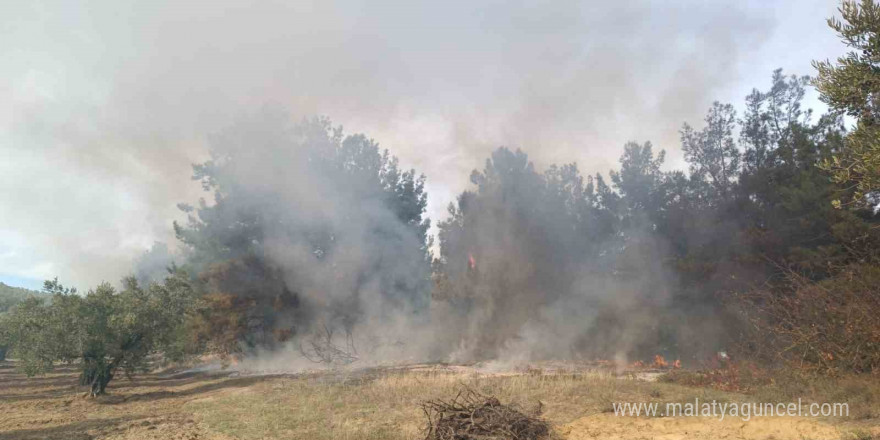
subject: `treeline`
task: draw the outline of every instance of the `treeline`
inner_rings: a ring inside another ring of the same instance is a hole
[[[399,167],[397,159],[364,135],[347,135],[320,117],[293,124],[283,115],[263,112],[212,139],[210,160],[194,166],[194,176],[213,197],[194,206],[180,205],[190,219],[173,227],[184,249],[181,266],[171,265],[164,280],[140,282],[128,277],[119,290],[104,284],[80,296],[52,280],[44,287],[53,299],[28,298],[1,319],[0,335],[28,373],[44,372],[58,361],[82,364],[82,382],[98,395],[117,373],[143,370],[151,357],[168,362],[208,353],[227,358],[286,347],[299,349],[306,358],[329,362],[356,359],[354,347],[388,357],[397,346],[419,359],[472,360],[500,358],[644,358],[658,353],[671,358],[696,359],[721,348],[769,363],[790,363],[821,371],[877,372],[880,361],[880,218],[878,214],[878,110],[875,98],[880,91],[880,9],[869,0],[842,7],[844,21],[829,23],[855,51],[836,63],[819,63],[817,80],[774,72],[767,88],[749,93],[740,113],[729,104],[713,103],[701,124],[682,126],[680,140],[688,170],[665,171],[665,154],[648,143],[626,143],[617,171],[585,177],[574,163],[537,170],[524,151],[499,148],[471,178],[473,189],[461,193],[438,228],[439,255],[432,255],[423,176]],[[818,116],[801,106],[809,85],[815,84],[832,111]],[[843,114],[857,119],[855,130],[845,130]]]
[[[713,104],[701,127],[683,126],[680,143],[690,170],[663,172],[664,152],[656,152],[650,144],[627,143],[617,171],[611,171],[609,182],[600,175],[583,177],[573,163],[537,172],[523,151],[496,150],[482,172],[471,175],[477,190],[462,193],[439,229],[441,255],[435,266],[440,283],[434,293],[468,308],[478,307],[489,314],[472,329],[478,352],[493,356],[524,332],[521,323],[556,303],[537,329],[539,356],[550,357],[566,350],[606,357],[622,350],[628,355],[644,358],[658,352],[677,357],[699,356],[742,342],[751,327],[742,320],[760,324],[758,332],[779,331],[780,310],[765,306],[769,299],[798,293],[790,281],[793,273],[806,283],[819,282],[832,292],[858,276],[866,290],[855,290],[839,308],[865,310],[865,316],[877,312],[877,290],[869,288],[880,253],[880,220],[871,204],[852,204],[849,209],[835,209],[834,200],[854,200],[853,188],[833,182],[819,166],[833,160],[834,154],[845,148],[846,133],[838,116],[825,114],[815,120],[800,107],[808,78],[787,77],[776,71],[769,89],[748,95],[743,115],[737,115],[731,105]],[[846,366],[867,371],[879,365],[876,319],[846,320],[848,332],[858,333],[863,358]],[[818,338],[838,337],[813,331],[815,338],[789,347],[801,358],[818,361],[833,355],[819,351]],[[760,343],[771,339],[765,335],[741,347],[741,351],[767,351]],[[815,314],[815,321],[839,322],[843,314]],[[767,292],[766,297],[748,296],[748,304],[742,304],[740,292]],[[803,301],[826,302],[837,294]],[[824,325],[818,322],[802,322],[796,325]]]
[[[8,312],[12,307],[20,303],[30,296],[39,296],[44,295],[45,292],[10,286],[0,282],[0,313]]]

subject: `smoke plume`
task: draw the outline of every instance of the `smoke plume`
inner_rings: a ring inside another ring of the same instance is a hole
[[[0,129],[2,205],[0,264],[5,272],[38,280],[55,276],[84,288],[104,280],[112,282],[128,272],[131,260],[159,240],[174,248],[169,219],[183,219],[174,205],[181,200],[196,201],[200,189],[189,180],[189,165],[207,159],[208,137],[269,103],[286,109],[295,118],[326,114],[351,131],[368,133],[396,154],[405,165],[426,173],[431,197],[428,215],[438,222],[472,170],[498,145],[527,147],[539,166],[575,160],[590,166],[590,172],[610,169],[624,140],[647,137],[661,143],[673,143],[681,121],[696,120],[708,103],[738,79],[744,49],[757,47],[773,33],[774,20],[739,2],[552,2],[493,4],[465,1],[436,3],[294,2],[245,3],[225,0],[206,6],[194,3],[129,1],[97,2],[82,8],[54,1],[12,2],[0,7],[4,86],[0,86]]]

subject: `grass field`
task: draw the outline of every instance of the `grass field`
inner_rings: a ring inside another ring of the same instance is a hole
[[[520,372],[489,373],[475,368],[441,366],[282,375],[242,376],[226,373],[149,374],[111,382],[108,395],[95,399],[83,398],[72,369],[60,369],[53,374],[29,379],[16,372],[11,362],[0,363],[0,439],[422,439],[423,414],[418,404],[427,399],[449,399],[464,387],[498,397],[501,401],[531,409],[540,404],[557,437],[572,439],[860,439],[880,438],[880,382],[869,377],[803,382],[783,379],[747,395],[704,388],[582,370],[548,372],[534,369]],[[698,417],[617,417],[612,411],[613,402],[689,402],[695,400],[733,403],[751,401],[790,401],[799,397],[807,401],[844,401],[850,403],[850,417],[822,418],[775,417],[753,418],[748,422],[729,417],[724,420]]]

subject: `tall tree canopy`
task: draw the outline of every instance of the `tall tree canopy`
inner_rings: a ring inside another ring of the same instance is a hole
[[[423,216],[427,202],[423,176],[399,169],[398,160],[364,135],[344,136],[341,127],[333,127],[327,119],[309,119],[293,125],[285,115],[266,112],[244,121],[211,141],[211,160],[195,166],[194,178],[201,181],[205,190],[213,193],[213,203],[201,202],[198,207],[181,206],[191,214],[187,225],[175,225],[178,237],[190,250],[189,264],[198,275],[210,306],[203,310],[206,342],[213,339],[223,353],[237,351],[241,342],[245,347],[268,346],[305,331],[320,321],[324,325],[350,329],[360,318],[402,311],[416,312],[427,306],[430,284],[429,220]]]
[[[667,350],[671,356],[705,352],[730,344],[738,319],[726,311],[725,297],[751,288],[756,280],[774,279],[784,266],[805,274],[813,282],[831,277],[851,263],[877,262],[880,239],[877,214],[868,209],[836,210],[831,202],[854,191],[832,180],[817,166],[841,149],[845,135],[841,118],[832,114],[811,121],[812,112],[801,108],[808,77],[785,76],[779,69],[773,73],[769,89],[750,93],[741,118],[729,104],[713,103],[702,126],[683,125],[680,141],[689,172],[663,170],[664,151],[655,152],[651,143],[626,143],[618,170],[610,171],[610,186],[599,176],[583,178],[574,164],[537,171],[524,152],[501,148],[492,153],[483,170],[472,173],[473,191],[465,191],[449,209],[450,218],[439,226],[441,253],[437,265],[437,298],[451,301],[470,318],[462,328],[474,327],[464,338],[474,343],[473,352],[490,357],[521,344],[531,347],[530,355],[647,355],[650,350]]]

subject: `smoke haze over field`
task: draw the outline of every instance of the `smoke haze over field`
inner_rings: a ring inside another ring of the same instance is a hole
[[[577,160],[584,173],[605,172],[614,165],[625,140],[649,140],[670,151],[672,165],[680,164],[677,131],[683,121],[698,122],[712,99],[739,102],[751,87],[763,85],[775,66],[797,74],[810,74],[809,59],[838,55],[837,41],[821,19],[832,14],[837,2],[823,0],[810,3],[786,1],[773,8],[760,1],[536,2],[478,4],[468,1],[380,4],[355,1],[267,2],[251,5],[240,2],[5,2],[0,8],[0,211],[0,280],[59,278],[82,289],[104,280],[115,281],[130,270],[132,260],[158,240],[175,246],[170,221],[182,218],[175,205],[202,196],[201,188],[191,180],[191,164],[208,159],[207,138],[266,105],[283,108],[296,118],[324,114],[351,133],[364,132],[401,159],[403,168],[414,167],[428,176],[429,214],[435,222],[445,217],[445,207],[466,184],[468,175],[499,145],[523,147],[539,165]]]

